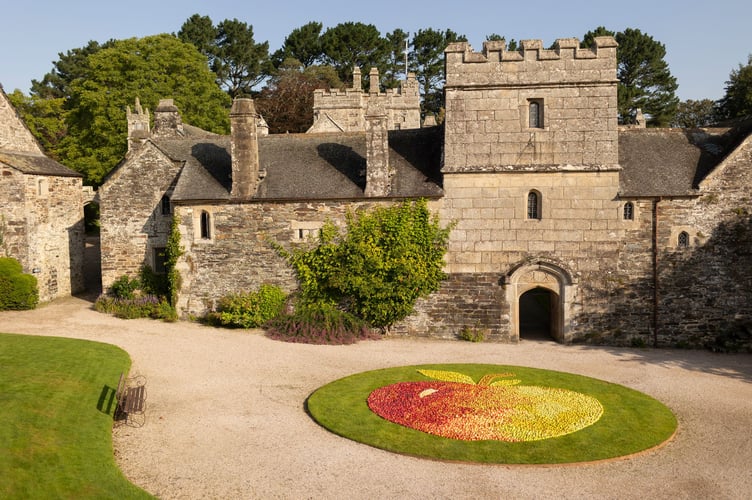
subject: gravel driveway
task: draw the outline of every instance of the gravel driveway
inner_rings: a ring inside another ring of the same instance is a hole
[[[319,346],[288,344],[269,340],[257,331],[220,330],[183,322],[171,324],[148,320],[121,320],[92,311],[90,302],[77,297],[56,301],[32,312],[0,312],[0,331],[81,338],[116,344],[131,354],[134,371],[148,378],[147,423],[141,428],[118,426],[113,433],[117,462],[130,480],[161,498],[323,498],[448,498],[682,498],[747,499],[752,491],[752,355],[718,355],[700,351],[604,348],[560,345],[543,341],[526,341],[513,345],[394,338],[345,346]],[[651,395],[669,406],[679,418],[679,433],[665,447],[626,459],[572,466],[501,466],[447,463],[392,454],[341,438],[319,427],[304,411],[304,399],[320,385],[350,374],[371,369],[436,362],[515,364],[571,372],[619,383]]]

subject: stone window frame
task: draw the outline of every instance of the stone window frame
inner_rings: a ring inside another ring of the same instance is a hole
[[[41,177],[37,179],[36,187],[37,189],[37,196],[40,198],[47,198],[49,194],[49,180],[45,177]]]
[[[681,231],[677,236],[676,242],[678,249],[685,249],[689,248],[690,244],[690,237],[688,231]]]
[[[669,239],[667,243],[667,248],[676,251],[683,251],[705,243],[707,239],[696,227],[684,226],[675,226],[671,228]]]
[[[155,274],[165,274],[166,272],[165,262],[166,262],[166,247],[154,247],[152,253],[153,263],[152,268]]]
[[[542,195],[539,190],[532,189],[528,191],[526,199],[526,220],[542,220]]]
[[[546,128],[545,115],[545,103],[543,98],[527,98],[527,128],[533,130],[543,130]]]
[[[195,207],[193,215],[194,229],[194,242],[199,244],[204,243],[213,243],[216,235],[215,224],[215,215],[212,207]]]
[[[317,221],[291,221],[291,225],[292,235],[291,240],[295,242],[303,242],[319,235],[323,226],[323,222]]]
[[[173,212],[171,200],[171,197],[169,193],[165,193],[162,197],[160,201],[160,211],[161,215],[166,216],[172,215]]]
[[[623,204],[622,209],[622,220],[630,222],[634,221],[636,218],[636,210],[635,205],[632,201],[628,201]]]

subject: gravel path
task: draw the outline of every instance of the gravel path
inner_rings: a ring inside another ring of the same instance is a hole
[[[126,350],[133,359],[132,373],[144,374],[148,380],[147,423],[141,428],[118,426],[114,432],[115,457],[127,478],[161,498],[314,498],[319,499],[384,498],[672,498],[747,499],[752,489],[752,355],[721,355],[697,351],[600,348],[561,345],[542,341],[524,341],[517,345],[487,344],[409,339],[390,339],[347,346],[318,346],[287,344],[267,339],[258,332],[220,330],[183,322],[170,324],[147,320],[121,320],[92,311],[90,301],[67,297],[32,312],[0,312],[0,331],[82,338],[115,344]],[[663,448],[627,459],[574,466],[498,466],[446,463],[397,455],[362,445],[329,433],[311,420],[304,411],[304,399],[322,384],[353,373],[378,368],[437,362],[466,362],[514,364],[572,372],[625,385],[660,399],[674,411],[681,423],[676,437]]]

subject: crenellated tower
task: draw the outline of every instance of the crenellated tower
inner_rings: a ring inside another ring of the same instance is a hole
[[[558,39],[552,49],[544,49],[541,40],[522,40],[520,50],[508,51],[504,41],[486,41],[481,52],[474,52],[467,42],[451,43],[445,51],[446,77],[446,126],[444,172],[491,171],[536,166],[559,166],[614,167],[618,162],[616,50],[617,44],[613,37],[596,37],[593,48],[580,48],[577,38]]]

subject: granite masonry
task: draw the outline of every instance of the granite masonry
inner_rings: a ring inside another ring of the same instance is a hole
[[[603,342],[613,344],[703,346],[722,333],[747,332],[752,328],[752,142],[749,123],[732,128],[699,130],[620,128],[617,122],[616,42],[610,37],[597,37],[593,49],[582,49],[577,39],[559,39],[549,50],[538,40],[521,41],[520,50],[508,51],[503,42],[487,42],[479,53],[464,42],[446,48],[446,114],[443,126],[420,128],[412,121],[397,126],[387,96],[374,87],[366,96],[357,86],[340,95],[353,97],[353,105],[325,107],[341,94],[317,91],[319,116],[329,116],[325,133],[262,136],[253,130],[258,118],[251,99],[236,100],[231,111],[232,136],[217,136],[160,115],[173,105],[165,100],[155,111],[155,130],[129,126],[130,152],[101,188],[103,286],[107,287],[121,274],[136,274],[143,263],[159,269],[158,254],[165,245],[171,219],[177,216],[185,253],[178,265],[184,279],[177,306],[182,315],[203,315],[224,295],[273,282],[292,292],[297,286],[293,272],[271,247],[270,240],[287,246],[307,244],[326,220],[343,225],[346,212],[423,197],[445,224],[454,223],[446,259],[447,279],[440,290],[417,304],[415,313],[392,330],[396,334],[455,338],[464,327],[486,329],[491,340],[513,342],[531,335],[542,335],[560,342]],[[347,118],[333,118],[334,109],[349,109]]]

